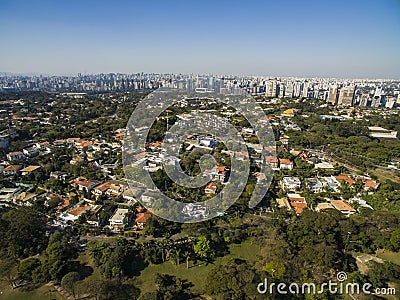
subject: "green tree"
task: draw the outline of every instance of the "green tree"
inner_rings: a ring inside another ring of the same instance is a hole
[[[30,258],[20,261],[19,265],[18,266],[18,273],[20,277],[28,280],[32,280],[32,275],[33,271],[41,265],[41,263],[39,259],[35,258]]]
[[[281,262],[275,261],[269,261],[262,269],[265,271],[273,278],[280,279],[282,279],[284,275],[285,275],[286,269],[285,265]]]
[[[1,215],[5,226],[0,229],[3,233],[4,238],[3,242],[9,255],[16,258],[30,255],[34,255],[41,252],[45,247],[47,240],[45,235],[46,227],[46,218],[31,207],[21,207]]]
[[[208,257],[211,253],[211,249],[210,242],[205,236],[200,236],[198,239],[197,243],[194,246],[194,251],[199,257],[204,258]]]
[[[398,230],[393,231],[390,237],[390,242],[395,251],[399,251],[400,249],[400,228],[396,229]]]
[[[61,281],[61,285],[62,287],[73,295],[74,298],[75,296],[75,286],[76,282],[80,280],[80,276],[79,273],[75,272],[70,272],[63,276],[63,277]]]

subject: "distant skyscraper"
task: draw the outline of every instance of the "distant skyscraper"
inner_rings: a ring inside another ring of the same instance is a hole
[[[374,96],[372,100],[371,107],[376,108],[378,108],[381,104],[381,97],[375,96]]]
[[[343,87],[340,89],[337,103],[338,105],[347,106],[352,106],[353,104],[353,100],[355,92],[355,86],[346,86],[348,87]]]
[[[382,93],[383,95],[382,87],[378,87],[375,89],[374,96],[375,97],[381,97]]]
[[[396,102],[396,98],[394,97],[388,97],[386,100],[385,107],[391,109],[393,108]]]
[[[361,97],[359,105],[364,107],[368,106],[369,102],[369,94],[367,93],[363,93],[362,92]]]
[[[285,85],[282,83],[280,83],[278,88],[279,88],[278,96],[279,98],[283,98],[285,94]]]
[[[269,97],[276,97],[277,93],[277,84],[275,80],[269,80],[271,81],[267,81],[266,86],[266,96]]]
[[[301,89],[301,84],[300,82],[296,82],[294,85],[293,97],[297,98],[300,97]]]
[[[303,83],[302,96],[302,97],[307,98],[308,96],[309,83],[307,81]]]
[[[330,86],[329,91],[329,93],[327,101],[329,103],[335,105],[337,101],[337,94],[338,90],[336,85],[332,85],[334,86]]]

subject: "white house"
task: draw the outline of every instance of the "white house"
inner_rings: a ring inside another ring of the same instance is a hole
[[[301,186],[301,182],[299,178],[297,177],[283,177],[282,182],[281,180],[282,189],[286,191],[294,191],[299,190]]]
[[[310,190],[310,191],[314,193],[318,193],[322,192],[324,188],[324,184],[317,178],[306,178],[307,186]]]
[[[22,160],[26,158],[26,157],[23,153],[18,151],[19,152],[11,152],[6,155],[8,160],[10,161],[17,160]]]
[[[110,226],[112,230],[116,230],[119,231],[124,229],[126,223],[128,211],[130,210],[126,209],[123,209],[119,208],[115,210],[115,211],[111,218],[109,220]]]

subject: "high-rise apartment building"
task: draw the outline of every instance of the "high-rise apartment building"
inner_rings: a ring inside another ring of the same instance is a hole
[[[338,105],[347,106],[352,106],[355,92],[355,86],[345,86],[347,87],[343,87],[340,89],[337,103]]]
[[[338,91],[338,89],[336,85],[333,85],[329,87],[329,93],[327,101],[329,103],[335,105],[337,101]]]

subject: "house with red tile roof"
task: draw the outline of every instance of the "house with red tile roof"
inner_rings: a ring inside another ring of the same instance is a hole
[[[307,203],[305,198],[300,196],[299,194],[287,194],[287,197],[289,201],[290,206],[294,209],[297,215],[301,214],[306,207],[307,207]]]
[[[99,196],[104,195],[109,188],[110,188],[111,184],[111,182],[106,182],[104,183],[94,187],[92,190],[92,193],[97,196]]]
[[[149,210],[144,210],[146,211],[138,212],[136,216],[135,223],[138,229],[143,229],[143,228],[147,221],[152,215],[152,212]]]
[[[92,190],[95,187],[101,184],[97,181],[93,181],[89,180],[85,177],[79,177],[70,181],[71,185],[77,188],[81,191],[85,191],[88,192]]]
[[[16,174],[22,169],[22,166],[20,165],[11,165],[7,166],[7,167],[3,169],[3,174],[6,176],[8,176]]]
[[[355,183],[355,180],[346,175],[338,175],[340,176],[336,176],[336,178],[338,182],[345,181],[347,184],[352,185]]]
[[[284,169],[292,170],[294,166],[293,162],[292,162],[288,159],[279,158],[279,167],[281,170]]]
[[[207,196],[212,196],[216,193],[217,189],[217,185],[214,182],[210,182],[206,187],[204,191]]]

